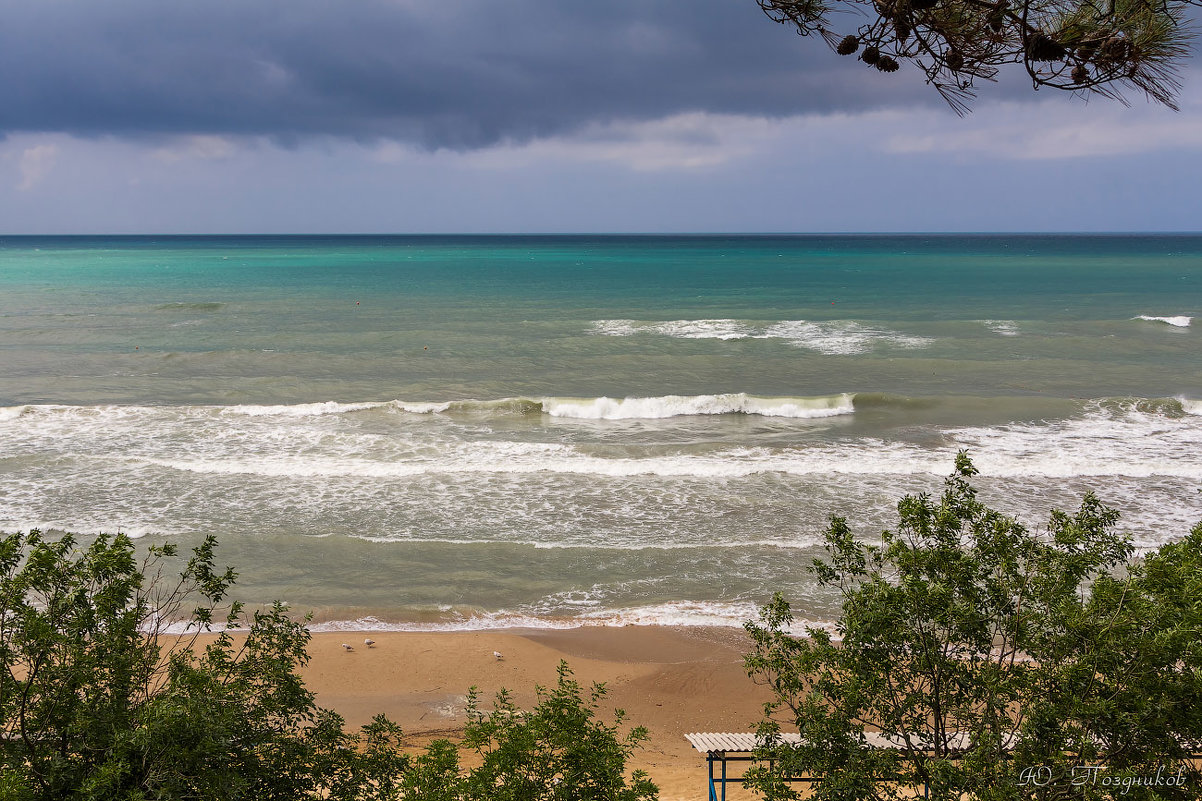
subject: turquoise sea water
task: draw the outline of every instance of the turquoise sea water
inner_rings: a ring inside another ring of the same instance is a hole
[[[0,529],[115,530],[188,544],[216,532],[250,602],[285,599],[332,627],[352,621],[399,627],[648,622],[738,623],[776,589],[786,589],[813,620],[833,612],[805,574],[829,513],[848,515],[864,537],[878,536],[902,492],[937,491],[960,447],[973,453],[987,499],[1038,527],[1051,506],[1072,506],[1090,488],[1122,511],[1124,524],[1144,546],[1179,536],[1202,517],[1202,236],[878,236],[874,237],[394,237],[0,238]]]

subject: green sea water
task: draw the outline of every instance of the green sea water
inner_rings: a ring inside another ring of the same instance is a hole
[[[1202,517],[1202,359],[1196,318],[1202,314],[1202,236],[614,237],[404,237],[0,238],[0,528],[130,532],[148,542],[220,536],[223,555],[241,570],[240,594],[255,603],[282,597],[328,626],[435,627],[647,622],[736,624],[777,589],[786,589],[813,620],[833,613],[801,569],[815,555],[828,514],[847,514],[865,537],[879,536],[902,492],[936,491],[961,447],[974,455],[986,498],[1034,525],[1091,489],[1116,506],[1141,546],[1178,537]]]

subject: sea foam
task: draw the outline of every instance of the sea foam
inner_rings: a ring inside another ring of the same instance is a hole
[[[547,398],[542,401],[544,411],[552,417],[613,420],[624,419],[657,419],[693,415],[743,414],[802,419],[823,418],[854,413],[853,396],[849,394],[809,398],[799,397],[758,397],[740,393],[688,396],[672,395],[656,397],[613,399],[606,397],[590,399]]]
[[[723,319],[713,320],[678,320],[661,323],[648,327],[652,331],[667,336],[681,338],[716,339],[724,340],[750,338],[756,335],[755,329],[736,320]]]
[[[925,348],[934,341],[928,337],[906,335],[889,329],[867,326],[854,321],[825,321],[817,322],[796,320],[780,322],[767,327],[760,337],[765,338],[779,338],[793,345],[828,355],[855,355],[869,352],[878,344],[905,349]]]
[[[84,474],[107,462],[133,479],[132,471],[162,469],[196,474],[307,478],[340,477],[382,479],[451,474],[535,474],[735,478],[767,473],[790,475],[943,475],[947,468],[947,453],[927,445],[862,436],[836,440],[806,439],[781,445],[723,442],[722,427],[715,425],[713,446],[699,449],[661,444],[625,448],[599,447],[571,437],[537,441],[473,428],[466,438],[457,428],[424,425],[417,415],[397,426],[355,422],[364,408],[394,409],[393,404],[306,404],[282,407],[9,407],[2,410],[0,448],[41,460],[64,458]],[[1155,476],[1202,478],[1202,401],[1182,398],[1118,399],[1093,401],[1077,416],[1053,420],[943,429],[946,448],[972,450],[980,468],[998,477]],[[804,425],[804,421],[855,414],[854,396],[766,397],[732,393],[690,396],[515,399],[451,403],[492,415],[520,415],[531,427],[518,429],[539,438],[557,434],[531,413],[552,419],[609,422],[664,420],[662,431],[674,430],[672,419],[689,416],[754,415]]]
[[[599,609],[583,613],[570,614],[570,609],[558,609],[559,614],[531,613],[518,610],[478,611],[467,613],[446,613],[443,620],[399,621],[384,621],[373,615],[353,620],[334,620],[315,623],[308,628],[315,632],[370,631],[385,632],[421,632],[488,631],[519,628],[542,629],[568,629],[593,627],[657,626],[686,627],[741,628],[745,622],[758,617],[758,606],[749,602],[680,601],[620,608]],[[834,623],[827,621],[796,619],[788,630],[801,636],[809,628],[834,631]]]
[[[661,322],[641,322],[619,319],[619,320],[595,320],[591,326],[593,333],[609,336],[630,336],[640,333],[652,333],[676,338],[697,339],[716,339],[725,340],[749,338],[755,336],[757,332],[754,327],[734,319],[717,319],[677,320]]]
[[[387,404],[370,402],[360,403],[342,403],[331,401],[286,405],[243,405],[218,407],[222,413],[255,417],[300,417],[336,415],[379,408]]]
[[[1167,324],[1176,327],[1190,327],[1193,317],[1180,315],[1178,316],[1161,316],[1137,315],[1134,319]]]
[[[1016,322],[1008,320],[985,320],[981,323],[995,333],[1004,336],[1012,337],[1020,335]]]
[[[827,355],[856,355],[869,352],[878,346],[908,349],[925,348],[935,341],[929,337],[909,335],[883,327],[847,320],[812,321],[808,320],[786,320],[765,324],[729,319],[701,319],[658,322],[641,322],[630,320],[596,320],[591,325],[592,333],[609,336],[632,336],[638,334],[653,334],[683,339],[708,339],[729,340],[752,339],[774,339]]]

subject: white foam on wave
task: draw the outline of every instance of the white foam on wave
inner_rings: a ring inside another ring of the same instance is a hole
[[[697,339],[717,339],[724,340],[748,338],[756,335],[756,329],[740,321],[732,319],[714,319],[678,320],[659,322],[639,322],[631,320],[596,320],[590,325],[593,333],[608,336],[631,336],[641,333],[652,333],[676,338]]]
[[[28,407],[23,405],[22,406],[4,407],[0,407],[0,423],[9,422],[17,419],[26,413]]]
[[[1190,327],[1193,317],[1180,315],[1178,316],[1163,316],[1137,315],[1134,319],[1152,322],[1158,322],[1170,325],[1176,327]]]
[[[591,326],[593,333],[606,336],[631,336],[637,333],[640,329],[640,325],[634,321],[628,320],[614,319],[616,320],[598,320],[593,322]]]
[[[1018,326],[1016,322],[1007,320],[983,320],[982,324],[991,331],[1002,336],[1014,337],[1019,335]]]
[[[478,474],[570,474],[617,478],[647,476],[711,479],[738,478],[769,473],[797,476],[822,475],[946,475],[951,452],[968,448],[984,475],[1002,478],[1113,476],[1140,478],[1159,476],[1202,480],[1202,402],[1125,400],[1093,402],[1080,417],[945,430],[945,449],[868,437],[836,441],[807,441],[785,446],[729,446],[698,452],[675,449],[650,455],[616,456],[591,452],[588,445],[569,442],[475,441],[443,441],[426,446],[400,445],[373,458],[333,452],[243,451],[242,445],[200,454],[126,454],[132,465],[148,464],[202,474],[240,474],[292,478],[325,478],[396,479],[419,476]],[[671,406],[590,402],[563,409],[564,414],[631,417],[669,414]],[[828,408],[791,410],[807,414],[846,413],[845,408],[832,400]]]
[[[12,510],[4,509],[0,511],[0,532],[26,532],[34,530],[60,532],[69,532],[80,535],[91,536],[102,534],[114,535],[121,534],[133,540],[141,539],[148,536],[172,536],[172,532],[166,530],[162,527],[147,523],[115,526],[111,523],[86,517],[74,518],[69,521],[60,519],[36,519],[21,518],[12,514]]]
[[[308,631],[315,633],[373,632],[428,633],[521,630],[565,630],[583,628],[644,626],[715,628],[742,628],[747,621],[758,618],[758,608],[752,603],[732,603],[680,601],[647,606],[595,611],[581,615],[547,616],[508,611],[484,612],[449,616],[445,620],[387,621],[373,615],[354,619],[324,621],[307,625]],[[203,632],[240,631],[243,627],[227,627],[221,622],[202,627],[185,621],[163,622],[154,628],[162,634],[179,635]],[[805,635],[808,629],[822,629],[835,636],[838,629],[833,621],[797,619],[785,631],[797,635]]]
[[[214,414],[214,407],[10,407],[6,418],[22,422],[3,426],[0,451],[36,454],[39,472],[52,469],[45,460],[62,456],[66,468],[92,475],[106,466],[145,482],[157,481],[154,468],[213,475],[242,475],[298,479],[401,479],[420,476],[558,474],[620,478],[642,476],[720,479],[775,473],[786,475],[945,475],[955,449],[968,448],[985,474],[1003,478],[1100,476],[1202,478],[1202,400],[1180,399],[1097,401],[1073,418],[944,430],[942,447],[868,437],[803,439],[787,445],[763,446],[721,445],[717,441],[703,448],[665,444],[624,452],[566,438],[548,442],[501,439],[467,439],[418,425],[381,433],[355,425],[336,430],[308,415],[285,412],[282,417]],[[852,414],[854,405],[849,394],[816,398],[760,398],[740,394],[622,399],[543,399],[546,413],[557,417],[614,420],[736,413],[799,419]],[[31,489],[9,517],[37,517],[36,494]],[[29,485],[47,480],[38,472]],[[373,406],[345,403],[338,408]]]
[[[254,417],[303,417],[337,415],[385,407],[387,404],[374,402],[344,403],[326,401],[321,402],[286,405],[244,405],[216,407],[221,413]]]
[[[736,320],[728,319],[706,319],[704,320],[680,320],[664,322],[649,326],[648,330],[667,336],[678,338],[731,340],[748,338],[756,335],[755,329]]]
[[[141,627],[143,631],[148,633],[155,632],[165,635],[177,636],[182,635],[189,635],[197,633],[218,633],[226,631],[236,632],[246,630],[246,627],[228,626],[221,622],[216,622],[209,624],[198,624],[186,621],[174,621],[158,622],[153,621]],[[311,626],[309,630],[314,630]]]
[[[791,475],[837,474],[888,475],[945,474],[948,462],[944,454],[877,440],[866,440],[848,445],[825,445],[786,448],[744,447],[728,448],[701,455],[680,453],[663,456],[611,458],[581,453],[575,446],[563,444],[477,442],[462,445],[418,459],[380,461],[357,458],[281,454],[262,457],[152,457],[139,460],[159,467],[201,474],[230,475],[253,475],[277,478],[349,478],[394,479],[431,475],[476,474],[572,474],[617,478],[643,476],[706,478],[740,478],[763,473],[779,473]]]
[[[452,402],[406,402],[397,400],[392,403],[393,407],[401,411],[414,414],[437,414],[445,412],[452,406]]]
[[[925,348],[934,341],[929,337],[906,335],[888,328],[871,326],[849,320],[811,321],[803,320],[786,320],[763,326],[732,319],[702,319],[659,322],[638,322],[630,320],[599,320],[592,323],[591,329],[594,333],[609,336],[631,336],[641,333],[652,333],[676,338],[733,340],[738,339],[780,339],[792,345],[829,355],[854,355],[868,352],[879,345],[908,349]]]
[[[481,612],[464,615],[451,615],[449,619],[437,621],[382,621],[373,616],[350,620],[326,621],[309,626],[315,632],[369,631],[424,632],[476,631],[512,629],[569,629],[589,627],[660,626],[669,627],[741,628],[745,622],[758,617],[758,607],[752,602],[675,601],[651,605],[595,610],[579,613],[571,609],[562,609],[562,616],[511,611]],[[796,634],[804,634],[807,628],[834,630],[833,622],[797,619],[789,630]]]
[[[308,627],[312,632],[337,632],[356,631],[379,632],[429,632],[484,631],[511,629],[571,629],[584,624],[568,618],[549,618],[506,611],[473,613],[469,615],[454,615],[445,620],[431,621],[382,621],[373,616],[349,620],[335,620],[319,622]]]
[[[679,395],[615,398],[606,397],[586,398],[560,397],[529,398],[515,397],[492,400],[465,400],[441,402],[392,401],[391,407],[403,412],[417,414],[467,413],[493,415],[543,413],[555,418],[605,420],[663,419],[681,416],[739,414],[798,419],[824,418],[854,413],[853,395],[849,393],[829,396],[805,397],[761,397],[740,393],[689,396]]]
[[[741,627],[746,620],[754,619],[758,613],[758,606],[749,602],[722,602],[676,601],[642,606],[593,610],[579,615],[580,619],[595,625],[616,626],[690,626],[713,627]]]
[[[763,337],[784,339],[792,345],[829,355],[853,355],[869,352],[878,344],[908,349],[925,348],[934,341],[929,337],[909,336],[888,329],[866,326],[854,321],[825,321],[817,322],[798,320],[777,323],[764,330]]]
[[[622,419],[660,419],[678,416],[701,415],[742,414],[801,419],[823,418],[854,413],[853,396],[849,394],[811,398],[789,397],[767,398],[751,396],[744,393],[728,393],[716,395],[685,396],[675,395],[656,397],[613,399],[606,397],[589,399],[549,398],[542,400],[544,411],[552,417],[613,420]]]
[[[591,537],[586,540],[553,540],[501,539],[494,536],[488,539],[476,539],[411,536],[385,536],[350,534],[351,538],[377,544],[392,545],[421,545],[498,546],[528,547],[538,550],[606,550],[635,551],[720,550],[730,549],[730,543],[722,541],[687,542],[637,542],[617,540],[602,541]],[[808,550],[822,546],[826,541],[818,536],[803,535],[791,540],[739,539],[739,547],[759,547],[785,550]],[[308,535],[327,538],[332,534]]]
[[[1064,478],[1118,476],[1133,478],[1170,477],[1202,480],[1202,425],[1195,419],[1200,413],[1180,401],[1172,406],[1136,399],[1094,401],[1083,416],[1060,420],[958,429],[947,432],[959,447],[969,448],[981,473],[991,476]]]

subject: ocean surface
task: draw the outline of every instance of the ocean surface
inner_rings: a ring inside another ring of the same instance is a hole
[[[984,499],[1040,529],[1052,507],[1073,509],[1090,489],[1122,512],[1122,524],[1144,548],[1181,536],[1202,517],[1202,236],[290,237],[0,238],[0,530],[126,531],[144,544],[219,536],[221,558],[241,574],[236,595],[254,604],[282,598],[324,627],[425,628],[645,623],[738,625],[777,590],[785,590],[803,620],[831,620],[836,607],[806,573],[831,514],[845,515],[862,538],[879,538],[903,493],[938,492],[958,449],[971,452]]]

